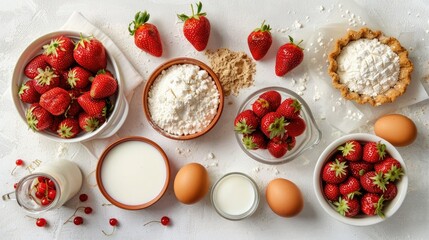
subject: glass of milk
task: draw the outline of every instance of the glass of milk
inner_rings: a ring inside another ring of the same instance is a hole
[[[3,200],[16,200],[19,205],[27,211],[31,213],[39,213],[58,208],[78,193],[82,185],[82,174],[77,164],[68,160],[55,160],[42,165],[29,175],[26,176],[19,181],[15,191],[2,196]],[[55,198],[51,200],[50,204],[46,205],[41,204],[41,200],[35,196],[36,190],[36,186],[39,182],[40,177],[52,180],[52,181],[55,186],[56,193]]]
[[[256,210],[259,204],[259,193],[257,185],[250,177],[243,173],[237,172],[232,172],[225,175],[218,180],[213,187],[211,193],[211,201],[218,214],[229,220],[240,220],[251,216]]]

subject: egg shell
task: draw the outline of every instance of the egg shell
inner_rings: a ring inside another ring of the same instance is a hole
[[[189,163],[181,168],[178,172],[175,178],[174,183],[174,192],[177,199],[181,202],[185,204],[193,204],[197,202],[203,198],[207,193],[209,189],[210,184],[210,180],[206,168],[200,164],[196,163]]]
[[[390,142],[392,145],[400,147],[409,145],[416,139],[417,135],[417,130],[416,126],[412,120],[405,116],[400,114],[389,114],[381,117],[375,122],[374,129],[375,134],[380,137]]]
[[[278,178],[271,181],[266,188],[266,199],[269,206],[273,212],[280,216],[285,217],[291,217],[295,216],[300,213],[303,208],[304,204],[303,197],[299,188],[292,182],[286,179]]]

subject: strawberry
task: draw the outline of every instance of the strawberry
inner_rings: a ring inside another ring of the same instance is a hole
[[[105,69],[101,69],[95,74],[97,75],[102,74],[106,74],[112,77],[113,79],[114,77],[113,75],[109,70]],[[92,79],[89,80],[92,82]]]
[[[71,118],[67,118],[60,122],[57,132],[61,138],[65,138],[67,139],[76,137],[81,131],[78,120]]]
[[[79,114],[79,124],[80,128],[86,132],[91,132],[98,128],[100,126],[100,122],[98,118],[90,116],[90,115],[84,112],[83,112]]]
[[[334,156],[333,160],[338,160],[339,162],[343,162],[347,160],[343,157],[342,153],[338,153]],[[350,164],[349,162],[348,164]]]
[[[134,36],[134,41],[136,46],[142,50],[156,57],[160,57],[162,54],[162,48],[161,39],[157,27],[151,23],[147,23],[151,15],[145,11],[143,12],[138,12],[136,13],[134,21],[130,23],[128,29],[131,36]],[[132,27],[133,24],[133,29]]]
[[[35,87],[36,91],[42,94],[51,89],[55,87],[58,87],[60,82],[60,78],[59,76],[51,67],[48,66],[44,69],[38,68],[39,74],[33,79],[37,81],[36,82]]]
[[[344,182],[339,185],[339,188],[340,192],[343,196],[347,196],[347,197],[352,199],[356,196],[354,195],[359,195],[361,194],[359,190],[361,189],[361,186],[359,180],[352,176],[349,176]]]
[[[198,51],[203,51],[207,46],[210,34],[210,24],[209,20],[205,17],[207,13],[201,12],[202,8],[202,4],[200,1],[196,4],[197,8],[197,12],[195,15],[193,5],[191,5],[192,15],[188,16],[184,14],[177,15],[180,20],[184,22],[183,28],[183,32],[185,37],[194,47]]]
[[[324,187],[324,194],[327,199],[333,202],[339,201],[338,200],[339,196],[340,198],[340,193],[338,185],[329,183],[326,183]]]
[[[280,106],[281,102],[281,97],[280,93],[274,90],[269,91],[265,92],[258,97],[266,100],[267,101],[268,101],[270,107],[270,111],[276,111],[279,106]]]
[[[267,148],[270,154],[276,158],[280,158],[286,154],[287,153],[288,145],[286,142],[282,141],[276,141],[270,140],[267,145]]]
[[[246,149],[252,150],[261,149],[266,149],[267,147],[267,142],[266,138],[264,134],[258,130],[257,130],[250,134],[245,134],[242,139],[242,141]]]
[[[67,109],[71,101],[71,97],[67,91],[61,88],[57,87],[56,87],[41,95],[40,99],[39,104],[53,115],[57,116],[63,114]]]
[[[64,120],[64,116],[62,115],[58,116],[53,116],[53,121],[50,127],[49,128],[50,131],[54,133],[57,133],[58,127],[60,123]]]
[[[295,147],[296,143],[296,138],[292,136],[288,136],[286,140],[286,142],[288,145],[288,151],[292,150]]]
[[[277,110],[278,114],[279,113],[286,118],[290,119],[291,118],[295,118],[299,116],[300,115],[300,111],[302,107],[300,102],[296,99],[291,98],[287,98],[281,103]]]
[[[373,142],[369,142],[365,144],[363,150],[363,155],[362,159],[365,161],[372,163],[375,163],[380,161],[383,160],[386,154],[386,145],[382,143],[378,142],[379,143]]]
[[[93,73],[95,73],[101,69],[105,69],[107,65],[107,58],[106,51],[102,43],[98,40],[92,36],[90,37],[84,37],[81,33],[80,40],[76,45],[74,49],[73,54],[74,58],[78,64]]]
[[[404,174],[400,162],[392,157],[387,157],[387,158],[380,162],[375,164],[374,168],[376,172],[381,172],[384,174],[384,178],[389,182],[393,182],[400,179]]]
[[[383,173],[380,172],[378,173],[374,171],[370,171],[361,176],[360,181],[362,188],[366,190],[367,192],[376,193],[381,193],[385,191],[387,182],[386,181],[383,177]]]
[[[384,197],[379,195],[375,193],[365,193],[361,199],[361,209],[364,214],[369,215],[371,216],[376,214],[381,217],[385,217],[382,211],[384,204]]]
[[[45,58],[43,54],[36,55],[33,59],[28,62],[24,69],[24,73],[28,78],[33,79],[39,74],[39,68],[43,70],[44,69],[48,66],[49,66],[47,62],[46,63]]]
[[[35,87],[36,81],[34,80],[28,80],[28,81],[21,85],[20,89],[18,93],[19,97],[20,98],[22,102],[29,103],[35,103],[39,102],[40,96],[40,94],[36,91]]]
[[[106,101],[103,99],[92,99],[89,92],[86,92],[81,95],[77,99],[79,104],[85,112],[89,114],[90,116],[97,117],[106,116],[107,112]]]
[[[258,128],[259,124],[259,119],[252,110],[245,110],[237,115],[234,122],[234,130],[239,133],[245,134],[249,134],[253,132]]]
[[[288,124],[288,123],[283,116],[276,112],[270,112],[263,117],[261,121],[260,128],[265,135],[269,138],[272,139],[276,137],[278,137],[283,138],[286,133],[285,128]]]
[[[90,79],[92,76],[91,72],[90,72],[79,66],[76,66],[67,72],[67,82],[71,89],[72,88],[84,88],[90,83]]]
[[[300,117],[296,117],[289,120],[289,124],[285,126],[285,129],[288,135],[294,137],[296,137],[300,135],[304,132],[306,128],[306,124],[304,120]]]
[[[260,118],[261,118],[268,113],[271,112],[269,102],[266,100],[262,98],[258,98],[252,105],[252,109],[255,114]]]
[[[373,165],[370,163],[363,161],[350,161],[349,163],[349,167],[351,175],[356,178],[359,179],[364,174],[372,170],[373,170]]]
[[[397,186],[393,183],[388,183],[386,186],[386,190],[384,191],[382,195],[385,200],[392,200],[396,197],[397,193]]]
[[[261,27],[257,28],[250,33],[247,39],[249,48],[252,55],[255,60],[259,60],[263,58],[266,54],[271,46],[272,42],[271,29],[270,25],[266,25],[264,20],[261,25]]]
[[[302,40],[297,44],[293,43],[293,38],[289,36],[290,43],[287,43],[281,46],[278,50],[276,57],[275,70],[275,74],[278,76],[282,76],[284,75],[296,67],[303,61],[304,55],[303,48],[299,47],[299,45],[302,41]]]
[[[26,118],[29,128],[30,128],[34,131],[42,131],[48,128],[49,128],[53,121],[53,118],[51,114],[37,103],[34,103],[27,109],[26,114]]]
[[[340,162],[337,160],[333,161],[330,161],[325,164],[322,171],[322,178],[325,182],[334,184],[338,184],[346,180],[348,176],[347,167],[346,162]]]
[[[70,67],[74,62],[73,53],[74,45],[73,41],[69,38],[64,36],[59,37],[51,40],[50,44],[44,45],[43,47],[44,51],[43,54],[46,62],[52,67],[57,70],[64,70]]]
[[[77,101],[77,99],[72,99],[69,106],[67,109],[64,114],[66,116],[64,117],[68,117],[72,118],[77,116],[82,112],[82,108],[81,107]]]
[[[116,92],[118,86],[117,82],[114,78],[107,74],[99,74],[94,77],[90,90],[90,93],[91,97],[95,99],[99,99],[108,97],[112,95]]]
[[[356,199],[350,198],[346,196],[338,198],[338,202],[334,202],[334,206],[336,206],[336,211],[340,213],[343,216],[349,217],[353,217],[357,215],[360,211],[360,204],[358,200]]]
[[[351,141],[347,141],[344,145],[337,148],[340,152],[341,151],[345,159],[349,160],[350,161],[356,161],[361,160],[362,156],[362,147],[360,143],[354,140],[349,140]]]

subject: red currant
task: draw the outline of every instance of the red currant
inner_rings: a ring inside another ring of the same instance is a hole
[[[88,200],[88,195],[86,194],[82,194],[79,196],[79,200],[82,202],[84,202]]]
[[[43,192],[38,192],[38,190],[35,194],[35,196],[39,199],[41,199],[45,197],[45,196]]]
[[[50,178],[47,182],[47,183],[49,187],[50,188],[55,190],[56,189],[54,181],[53,182]]]
[[[47,195],[50,200],[54,200],[56,196],[56,190],[52,189],[48,191],[48,195]]]
[[[169,217],[165,216],[164,215],[161,219],[161,221],[160,221],[162,225],[166,226],[169,225],[170,221]]]
[[[18,183],[14,183],[14,189],[17,189],[18,185]]]
[[[46,226],[47,222],[46,219],[42,218],[37,218],[36,220],[36,224],[38,227],[42,227]]]
[[[46,206],[50,204],[51,202],[52,201],[48,199],[50,198],[44,197],[41,199],[41,204],[44,206]]]
[[[77,216],[73,219],[73,223],[76,225],[80,225],[83,224],[84,221],[82,217],[78,216]]]
[[[44,182],[46,178],[42,176],[39,176],[38,179],[39,184],[40,183]]]
[[[45,182],[41,182],[37,184],[37,191],[41,193],[45,193],[47,188],[47,184]]]
[[[85,214],[91,214],[93,210],[92,209],[91,207],[85,207],[84,210]]]
[[[16,162],[17,167],[18,166],[22,166],[24,163],[22,159],[17,159]]]
[[[110,218],[109,220],[109,224],[112,226],[117,226],[118,224],[118,220],[115,218]]]

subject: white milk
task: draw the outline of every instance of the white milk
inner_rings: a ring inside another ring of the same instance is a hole
[[[109,151],[104,160],[101,170],[101,179],[106,192],[114,199],[122,204],[131,205],[137,205],[144,204],[151,201],[159,195],[164,187],[167,177],[167,166],[161,153],[156,148],[149,144],[141,141],[127,141],[117,145]]]
[[[256,186],[252,180],[244,174],[238,173],[232,173],[226,175],[219,180],[216,184],[213,190],[212,195],[212,200],[215,207],[220,214],[225,217],[229,219],[235,220],[243,218],[251,215],[256,208],[259,201],[259,197],[258,192]]]

